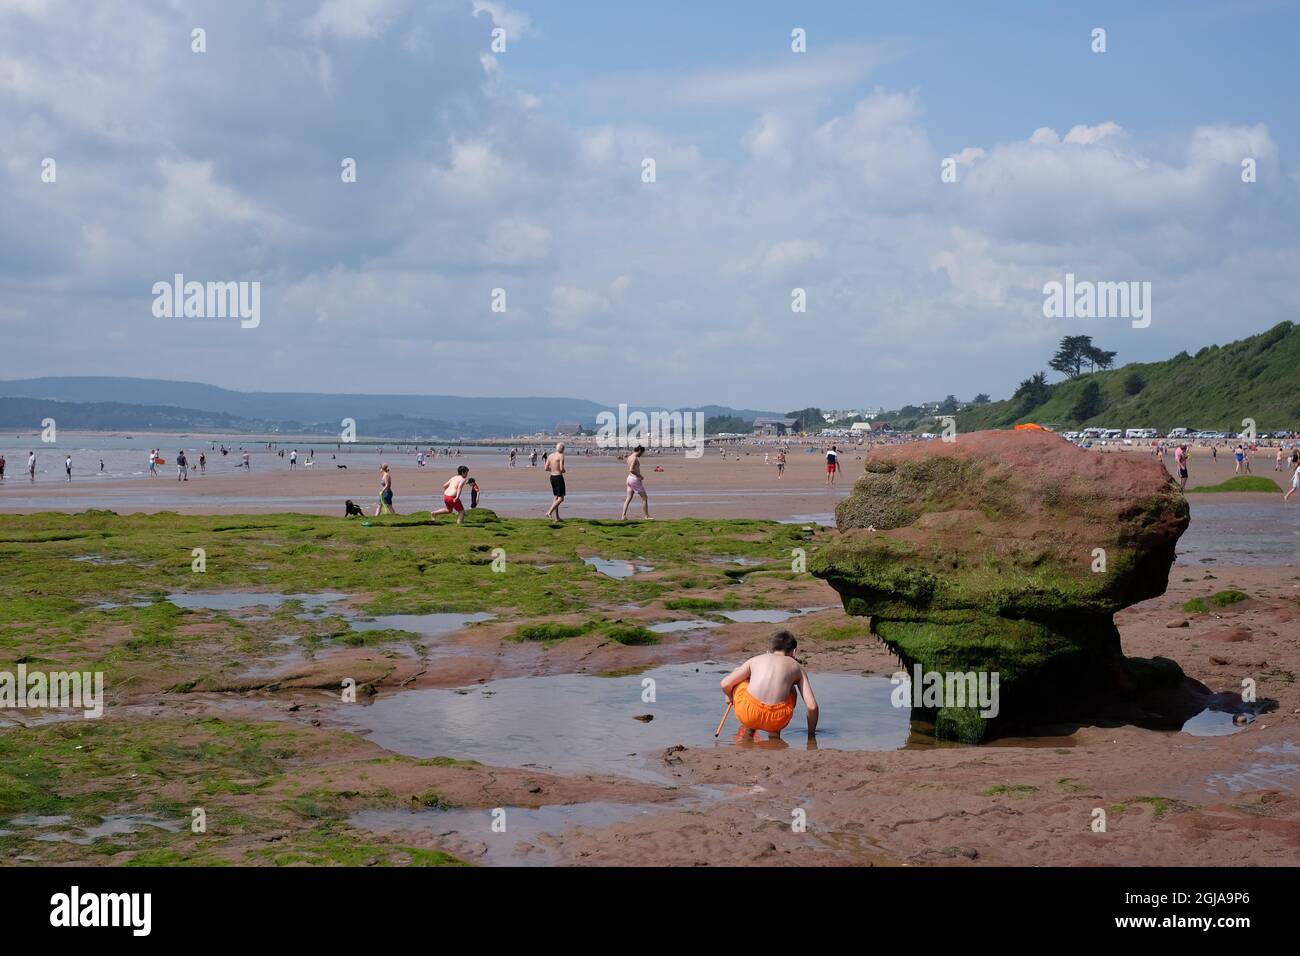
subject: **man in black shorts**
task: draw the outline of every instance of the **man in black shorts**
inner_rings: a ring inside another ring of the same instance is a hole
[[[546,457],[545,471],[550,477],[550,482],[554,500],[546,515],[556,521],[560,521],[559,508],[566,495],[565,478],[565,446],[562,441],[556,444],[556,451]]]

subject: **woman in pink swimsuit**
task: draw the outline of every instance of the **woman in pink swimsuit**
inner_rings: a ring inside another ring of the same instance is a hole
[[[643,446],[638,445],[627,458],[628,472],[626,480],[626,495],[622,510],[621,520],[626,520],[628,508],[634,495],[639,495],[642,500],[646,520],[651,520],[648,508],[648,498],[640,468],[640,456],[646,451]]]

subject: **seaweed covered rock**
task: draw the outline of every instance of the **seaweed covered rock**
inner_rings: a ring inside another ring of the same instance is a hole
[[[953,443],[934,440],[873,450],[852,492],[837,508],[838,537],[811,557],[810,570],[838,590],[847,613],[871,617],[871,630],[891,646],[911,672],[946,674],[998,674],[1000,705],[992,709],[998,720],[1066,717],[1116,703],[1140,711],[1143,697],[1166,699],[1183,677],[1175,664],[1135,668],[1123,659],[1112,615],[1121,608],[1164,593],[1178,538],[1189,523],[1187,501],[1161,464],[1143,456],[1085,451],[1046,431],[985,431],[959,435]],[[972,741],[984,738],[993,722],[967,703],[943,698],[934,718],[939,735]]]

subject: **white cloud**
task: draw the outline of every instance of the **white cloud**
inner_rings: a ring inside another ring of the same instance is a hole
[[[743,143],[755,157],[788,157],[787,142],[786,138],[789,134],[785,122],[782,117],[774,113],[764,113],[744,136]]]
[[[486,13],[495,27],[505,29],[507,44],[512,40],[533,34],[534,31],[529,14],[508,8],[505,4],[491,0],[473,0],[473,13],[476,18],[481,13]]]
[[[548,313],[552,324],[556,329],[571,330],[577,328],[582,321],[595,315],[606,313],[610,305],[609,299],[599,292],[574,286],[563,285],[553,288]]]
[[[762,261],[762,268],[765,274],[772,278],[786,278],[796,276],[799,270],[812,262],[822,259],[826,256],[826,249],[820,242],[804,240],[791,240],[775,244],[765,254]]]
[[[1095,126],[1077,125],[1071,128],[1063,140],[1065,144],[1090,145],[1094,144],[1105,138],[1119,134],[1122,130],[1116,123],[1108,121]]]
[[[159,365],[234,387],[261,388],[289,363],[314,370],[297,388],[432,391],[429,358],[448,336],[460,341],[460,361],[437,366],[436,391],[468,394],[566,391],[688,404],[718,401],[779,409],[814,401],[898,403],[946,394],[1003,393],[1067,330],[1041,319],[1041,284],[1068,271],[1085,278],[1154,281],[1158,305],[1153,327],[1140,333],[1101,324],[1083,330],[1125,359],[1156,358],[1272,325],[1300,307],[1286,265],[1300,255],[1294,227],[1300,195],[1267,125],[1212,123],[1155,135],[1087,114],[1023,137],[966,141],[957,183],[940,182],[940,160],[953,145],[927,120],[922,90],[858,90],[881,57],[822,50],[734,68],[722,65],[598,79],[580,121],[558,111],[566,93],[522,88],[505,56],[484,79],[485,20],[521,28],[512,10],[403,3],[315,4],[304,18],[244,3],[213,6],[207,60],[188,53],[189,16],[168,5],[86,5],[82,21],[28,0],[23,9],[61,13],[41,21],[0,31],[0,140],[6,144],[0,187],[0,263],[6,355],[37,374],[103,373],[147,352]],[[261,278],[264,319],[255,339],[227,345],[150,319],[149,284],[178,270],[209,278]],[[238,69],[223,61],[222,35],[243,37]],[[628,363],[631,328],[658,361]],[[39,161],[59,158],[58,186],[39,183]],[[790,312],[790,287],[808,289],[808,315]],[[488,311],[490,289],[507,288],[509,312]],[[340,182],[342,157],[358,159],[358,183]],[[1241,184],[1240,161],[1256,158],[1260,182]],[[640,182],[643,157],[657,159],[658,183]],[[58,317],[59,349],[49,349],[49,317]],[[770,370],[816,368],[816,381]],[[582,376],[556,385],[557,363]],[[726,127],[698,111],[741,116]],[[358,351],[359,341],[380,345],[373,360]]]
[[[330,36],[346,39],[373,39],[383,34],[398,18],[405,8],[405,0],[325,0],[305,24],[306,33],[315,38]]]
[[[821,98],[832,92],[856,86],[895,53],[892,48],[883,44],[845,43],[828,46],[816,55],[782,53],[757,66],[718,68],[696,71],[646,71],[601,77],[586,84],[584,93],[591,98],[610,103],[644,103],[694,109],[768,108],[772,103]]]
[[[493,223],[486,247],[485,259],[498,264],[516,264],[539,261],[546,258],[551,248],[552,232],[545,226],[519,218],[506,218]]]

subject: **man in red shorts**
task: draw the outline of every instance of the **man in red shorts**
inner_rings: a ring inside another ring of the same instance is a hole
[[[463,524],[464,518],[464,506],[460,500],[461,493],[466,485],[469,470],[467,466],[462,465],[457,468],[457,473],[443,485],[443,495],[444,503],[443,507],[431,513],[431,520],[435,522],[438,515],[456,512],[457,516],[456,524]]]

